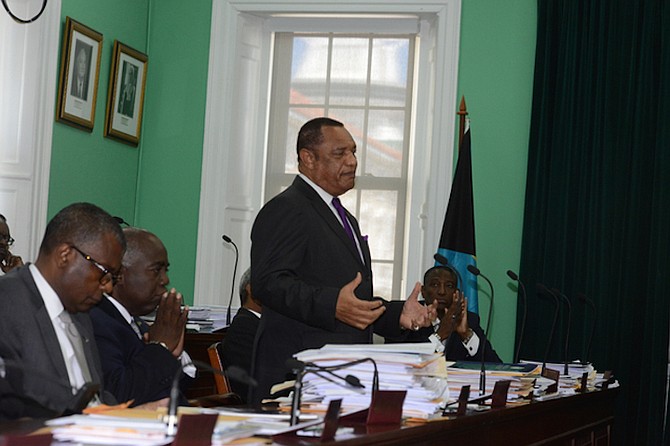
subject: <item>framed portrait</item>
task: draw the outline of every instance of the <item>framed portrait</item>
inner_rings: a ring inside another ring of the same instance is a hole
[[[104,135],[127,143],[134,146],[138,145],[140,137],[148,60],[146,55],[134,49],[115,40],[113,51],[113,58],[111,67]]]
[[[103,35],[67,16],[63,36],[63,43],[57,105],[56,120],[88,131],[92,131],[94,124]]]

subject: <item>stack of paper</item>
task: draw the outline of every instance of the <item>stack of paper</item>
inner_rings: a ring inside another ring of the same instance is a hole
[[[519,403],[521,398],[526,398],[533,390],[533,386],[540,377],[542,367],[533,364],[485,363],[485,388],[483,394],[492,394],[496,382],[503,380],[511,381],[508,393],[507,401],[511,403]],[[452,363],[448,368],[449,397],[450,401],[456,400],[463,386],[470,385],[471,399],[479,394],[481,370],[481,362],[467,362],[463,361]],[[546,384],[552,382],[546,379]]]
[[[432,345],[427,343],[418,344],[350,345],[327,345],[320,349],[307,350],[297,354],[296,359],[322,367],[328,367],[365,358],[373,358],[378,368],[380,390],[406,390],[407,393],[403,407],[403,416],[426,419],[438,409],[443,402],[447,391],[446,378],[446,365],[443,355],[434,353]],[[335,372],[341,379],[323,372],[307,372],[304,377],[302,394],[303,410],[325,411],[331,400],[342,398],[342,407],[345,412],[368,408],[370,404],[374,369],[372,362],[363,362]],[[344,379],[349,374],[359,379],[366,388],[360,389],[344,384]]]

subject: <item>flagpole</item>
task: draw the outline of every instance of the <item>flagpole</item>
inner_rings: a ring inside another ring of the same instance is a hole
[[[462,144],[463,137],[465,132],[466,119],[468,114],[464,96],[462,96],[458,113],[460,119],[459,126],[459,151]]]

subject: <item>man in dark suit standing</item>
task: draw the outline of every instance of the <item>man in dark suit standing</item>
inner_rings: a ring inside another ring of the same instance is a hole
[[[285,362],[294,354],[306,348],[319,348],[328,343],[371,343],[373,330],[382,335],[397,333],[402,329],[414,329],[429,325],[435,314],[435,306],[424,307],[417,302],[420,286],[418,282],[408,300],[387,302],[373,295],[371,260],[367,240],[362,237],[356,219],[342,207],[338,197],[354,187],[357,164],[355,142],[342,123],[328,118],[317,118],[305,123],[298,134],[297,149],[299,174],[290,187],[267,203],[258,214],[252,230],[251,266],[252,289],[261,301],[264,309],[257,337],[254,355],[253,374],[258,383],[252,402],[257,403],[269,394],[270,386],[284,380],[289,370]]]
[[[246,269],[240,280],[239,291],[242,306],[235,315],[222,343],[219,351],[225,369],[233,366],[241,368],[250,376],[254,341],[261,317],[262,305],[252,294],[250,269]],[[248,383],[237,380],[233,377],[229,377],[230,384],[234,392],[246,403],[248,397]]]
[[[169,283],[168,270],[169,264],[166,248],[157,236],[145,230],[137,228],[125,228],[124,232],[127,242],[127,249],[123,259],[123,280],[115,285],[111,295],[105,295],[99,305],[90,312],[94,327],[95,337],[100,353],[106,388],[120,401],[134,400],[133,405],[138,405],[169,397],[173,379],[181,366],[190,363],[190,357],[183,351],[184,335],[188,312],[188,308],[181,309],[182,296],[173,289],[169,291],[165,288]],[[139,318],[157,309],[155,322],[149,327]],[[191,365],[188,372],[195,377],[195,368]]]
[[[111,292],[114,283],[118,280],[125,243],[125,239],[119,225],[108,213],[90,203],[76,203],[61,210],[48,224],[36,262],[16,269],[0,278],[0,304],[4,309],[0,314],[0,356],[6,365],[1,373],[0,419],[54,416],[73,406],[76,391],[86,384],[102,385],[102,375],[98,351],[94,341],[92,325],[87,312],[102,299],[103,292]],[[103,403],[117,403],[109,393],[101,392],[98,397]]]

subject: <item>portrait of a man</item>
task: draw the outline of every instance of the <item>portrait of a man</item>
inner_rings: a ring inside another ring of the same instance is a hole
[[[134,114],[134,108],[135,100],[137,75],[140,68],[127,61],[123,62],[122,76],[123,82],[119,98],[117,112],[129,118],[133,118]]]
[[[71,85],[70,90],[71,95],[84,101],[88,100],[89,77],[91,60],[92,46],[80,40],[78,40],[75,45],[75,58]]]

